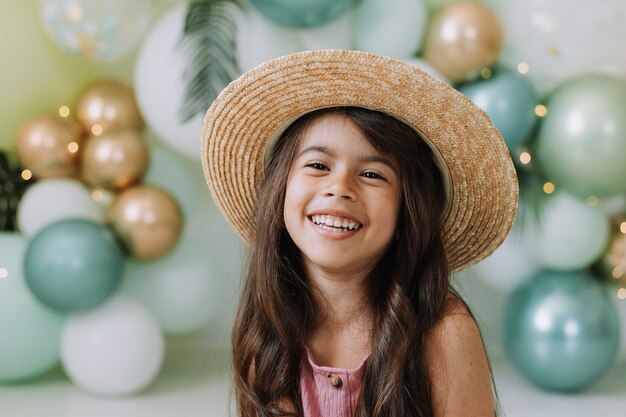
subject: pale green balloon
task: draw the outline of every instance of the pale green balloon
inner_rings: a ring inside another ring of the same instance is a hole
[[[0,383],[13,383],[31,379],[41,375],[57,364],[60,354],[59,350],[60,336],[65,317],[43,305],[32,295],[25,282],[22,265],[27,245],[27,238],[15,233],[0,233]]]
[[[352,29],[353,41],[356,49],[385,55],[401,59],[413,57],[418,51],[425,33],[427,24],[427,8],[422,0],[362,0],[354,10],[352,21]]]
[[[2,86],[2,93],[0,97],[0,113],[2,122],[0,126],[0,148],[12,148],[19,127],[26,119],[41,114],[55,114],[60,106],[67,105],[72,109],[78,95],[92,81],[105,77],[113,77],[123,80],[132,80],[132,75],[136,53],[129,55],[122,60],[105,65],[98,65],[60,51],[44,34],[40,25],[38,1],[3,1],[0,16],[0,51],[2,51],[2,65],[0,65],[0,82]]]
[[[617,194],[626,190],[626,110],[626,80],[604,75],[594,75],[578,78],[565,84],[551,95],[547,103],[548,113],[541,125],[536,142],[536,159],[546,175],[556,186],[582,197],[593,195],[601,197]]]
[[[131,260],[127,261],[125,277],[122,285],[121,292],[129,295],[147,307],[159,323],[164,333],[170,335],[180,335],[199,330],[220,313],[225,299],[225,282],[212,258],[212,254],[206,251],[207,245],[205,241],[187,235],[183,237],[175,249],[164,256],[155,260],[139,262]]]

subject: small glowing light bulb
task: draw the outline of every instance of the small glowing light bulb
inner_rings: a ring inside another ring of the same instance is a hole
[[[547,115],[548,111],[547,107],[543,105],[540,104],[535,107],[535,114],[539,117],[544,117]]]

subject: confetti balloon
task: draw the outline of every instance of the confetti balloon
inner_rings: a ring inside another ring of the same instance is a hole
[[[39,300],[55,309],[68,312],[73,312],[91,309],[105,301],[117,288],[122,278],[124,263],[123,253],[111,230],[100,224],[81,219],[70,219],[54,223],[46,227],[31,239],[24,260],[26,281],[30,289]]]
[[[113,61],[127,54],[137,46],[150,25],[153,13],[151,0],[109,0],[105,1],[93,0],[39,0],[41,19],[44,32],[53,42],[63,50],[94,61]]]
[[[142,134],[134,129],[111,129],[100,135],[89,137],[86,141],[82,161],[82,178],[93,187],[100,187],[111,190],[121,190],[139,182],[144,174],[148,166],[149,151]]]
[[[496,15],[486,6],[476,3],[459,3],[443,7],[437,11],[430,21],[423,49],[423,56],[428,61],[445,76],[453,81],[459,81],[474,78],[483,67],[493,64],[499,57],[503,39],[503,30]]]
[[[626,164],[624,163],[626,152],[626,80],[604,75],[589,75],[567,82],[550,96],[547,102],[548,113],[541,125],[538,133],[535,153],[537,161],[546,175],[556,186],[582,197],[593,195],[599,197],[609,196],[626,191]]]
[[[65,177],[74,177],[77,173],[77,166],[78,152],[82,139],[83,132],[78,128],[67,121],[48,116],[40,116],[28,120],[22,125],[17,135],[16,144],[16,153],[18,160],[23,167],[31,171],[34,176],[38,178]]]
[[[178,241],[182,230],[183,221],[181,209],[176,201],[169,193],[158,187],[145,185],[130,188],[121,193],[108,208],[106,214],[106,221],[117,234],[131,255],[136,259],[145,260],[160,257],[172,249]]]
[[[65,320],[64,316],[42,304],[31,292],[26,284],[23,269],[23,262],[28,243],[26,238],[16,233],[0,233],[0,384],[21,382],[38,377],[56,365],[59,359],[59,343],[61,330]]]
[[[615,307],[601,283],[582,272],[551,272],[545,271],[537,274],[512,293],[506,303],[503,320],[503,334],[505,350],[515,367],[533,383],[545,389],[559,391],[575,391],[587,387],[601,376],[611,365],[616,355],[619,343],[619,324]]]
[[[296,28],[305,28],[320,25],[328,22],[338,17],[349,10],[355,2],[355,0],[251,0],[252,5],[256,8],[268,18],[279,25]]]
[[[150,313],[138,302],[124,295],[116,295],[100,306],[90,311],[72,315],[68,320],[62,331],[61,340],[61,362],[66,373],[75,384],[92,393],[113,396],[130,395],[142,390],[155,379],[162,365],[164,357],[164,339],[157,323]]]
[[[124,83],[114,80],[103,80],[95,83],[88,87],[79,95],[76,105],[76,115],[79,122],[83,125],[85,129],[96,135],[113,128],[124,128],[143,129],[143,120],[136,101],[133,89]]]
[[[520,75],[501,67],[490,78],[477,81],[462,87],[458,90],[467,96],[479,107],[486,112],[502,135],[509,149],[514,149],[525,141],[531,133],[537,119],[535,108],[538,100],[529,81]]]
[[[422,42],[426,28],[427,16],[427,9],[422,0],[363,0],[355,9],[353,19],[353,37],[356,49],[399,58],[407,58],[416,54]]]
[[[528,76],[539,93],[546,94],[567,80],[585,74],[603,72],[622,77],[626,72],[626,54],[617,52],[622,50],[623,42],[626,37],[626,4],[621,0],[597,0],[591,5],[587,0],[506,0],[490,1],[494,4],[507,33],[500,62],[512,69],[522,63],[528,65]]]

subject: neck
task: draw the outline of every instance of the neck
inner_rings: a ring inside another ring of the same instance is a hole
[[[367,274],[362,272],[349,274],[343,273],[339,274],[317,267],[306,265],[305,270],[308,278],[312,285],[318,308],[318,317],[316,317],[316,327],[321,328],[338,330],[368,322],[371,315],[365,301],[364,285]]]

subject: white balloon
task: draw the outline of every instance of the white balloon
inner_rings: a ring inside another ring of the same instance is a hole
[[[426,27],[427,19],[427,8],[422,0],[364,0],[354,9],[353,26],[353,40],[357,49],[398,58],[405,58],[413,56],[417,53],[422,42]]]
[[[156,134],[161,141],[173,149],[195,160],[200,159],[200,138],[204,115],[200,113],[185,123],[181,120],[179,110],[184,101],[185,87],[184,72],[187,66],[187,60],[179,47],[179,42],[182,35],[188,4],[181,4],[164,15],[146,38],[137,59],[134,76],[135,92],[138,104],[146,123]],[[211,105],[207,102],[207,109]]]
[[[545,94],[567,79],[590,72],[601,72],[624,76],[626,72],[626,56],[623,52],[623,43],[626,38],[626,3],[622,0],[600,0],[592,2],[584,0],[505,0],[495,4],[495,10],[507,32],[500,61],[506,66],[516,68],[522,61],[530,67],[527,75],[538,91]]]
[[[206,252],[204,242],[184,236],[179,245],[170,253],[154,261],[144,262],[128,261],[122,291],[136,299],[149,309],[159,323],[164,333],[172,335],[189,333],[204,327],[218,310],[224,297],[224,287],[221,276],[216,269],[211,254]]]
[[[338,18],[324,25],[315,27],[308,29],[300,29],[297,33],[302,49],[307,50],[340,49],[348,50],[352,48],[351,24],[352,20],[352,11],[343,14]]]
[[[529,220],[524,230],[525,243],[540,265],[546,268],[560,270],[575,270],[587,267],[600,257],[608,243],[610,228],[609,216],[597,206],[591,206],[587,203],[565,193],[561,192],[550,198],[542,212],[538,222]]]
[[[243,71],[249,70],[271,59],[296,52],[302,50],[296,31],[278,26],[265,17],[253,7],[249,7],[243,13],[236,14],[237,28],[237,52],[239,68]]]
[[[97,308],[81,314],[72,315],[67,321],[61,336],[61,359],[63,367],[72,381],[81,387],[96,394],[113,395],[126,395],[136,393],[150,384],[158,374],[164,358],[164,339],[157,322],[141,304],[127,296],[116,295]]]
[[[423,71],[444,82],[450,84],[450,81],[437,70],[427,61],[423,59],[419,58],[409,58],[403,60],[403,61],[412,65]]]
[[[133,50],[139,43],[148,29],[154,12],[151,0],[109,0],[105,1],[97,0],[39,0],[41,19],[44,32],[50,39],[62,49],[94,61],[111,61],[116,60]]]
[[[540,267],[534,257],[528,250],[516,225],[500,246],[488,257],[475,265],[472,268],[479,277],[493,286],[506,291],[511,291],[524,281],[535,273],[539,271]]]
[[[171,193],[181,207],[185,217],[190,214],[196,202],[196,194],[195,185],[189,165],[196,163],[158,144],[151,143],[149,150],[150,154],[149,165],[147,170],[143,177],[143,183],[158,185]]]
[[[52,178],[39,181],[29,187],[23,196],[18,207],[17,217],[18,227],[21,232],[28,236],[32,236],[46,226],[61,220],[73,218],[79,218],[101,222],[103,217],[103,209],[93,200],[91,191],[79,181],[66,178]]]

